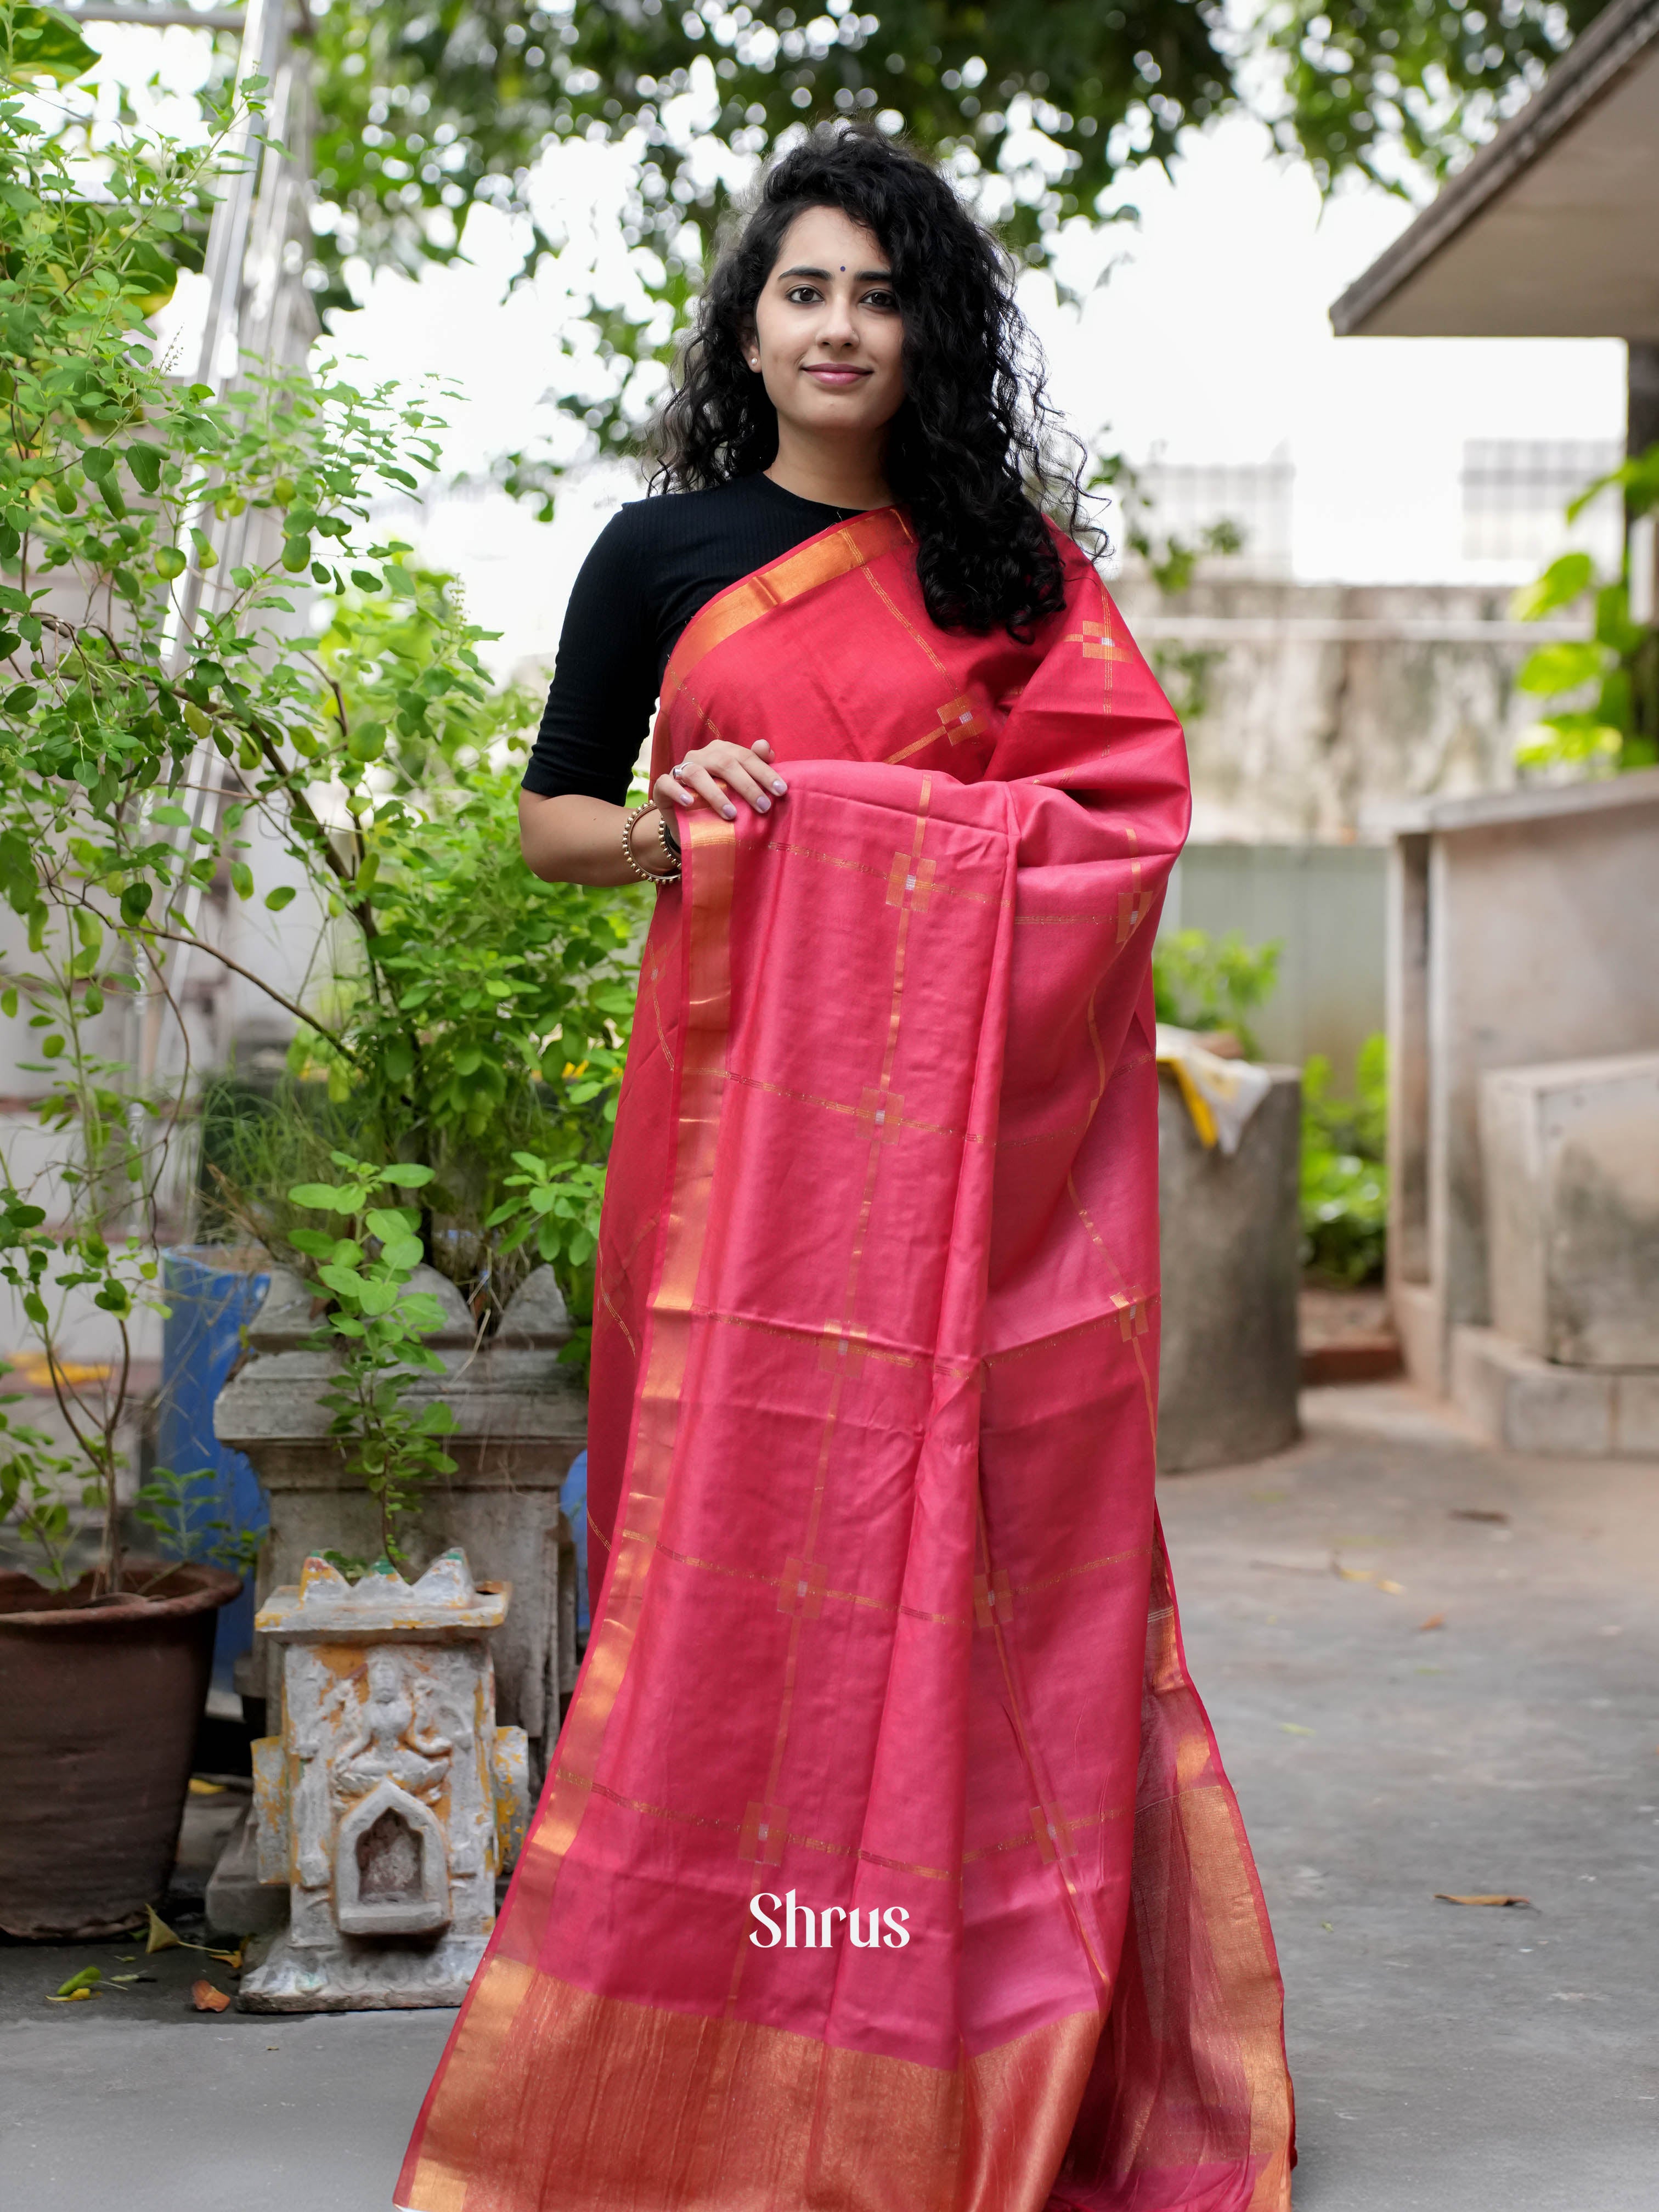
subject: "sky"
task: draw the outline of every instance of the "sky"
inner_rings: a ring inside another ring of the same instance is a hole
[[[1295,468],[1293,573],[1304,581],[1522,581],[1522,572],[1474,568],[1462,560],[1459,472],[1467,440],[1620,440],[1624,426],[1624,347],[1614,340],[1336,339],[1328,307],[1411,220],[1411,206],[1371,185],[1347,185],[1323,206],[1309,173],[1275,156],[1262,125],[1240,115],[1188,135],[1172,178],[1148,169],[1123,179],[1119,196],[1139,217],[1073,239],[1062,268],[1085,295],[1080,308],[1062,307],[1044,276],[1023,280],[1022,300],[1048,356],[1053,393],[1079,434],[1139,460],[1249,463],[1286,452]],[[620,289],[628,281],[613,216],[622,179],[617,150],[565,143],[548,158],[534,184],[541,216],[570,237],[565,256],[508,299],[502,295],[519,253],[508,217],[480,207],[468,223],[468,261],[420,277],[360,272],[361,309],[337,316],[325,349],[359,359],[367,376],[441,377],[460,387],[446,453],[451,468],[483,471],[493,453],[536,440],[553,420],[542,398],[551,385],[581,381],[582,335],[570,302],[590,269]],[[504,633],[492,655],[498,668],[552,654],[570,579],[615,501],[638,493],[629,471],[608,465],[568,485],[550,526],[497,495],[448,501],[411,531],[424,556],[462,576],[474,620]],[[122,49],[122,74],[148,76],[159,50],[182,90],[196,34],[94,27],[88,34]],[[199,285],[182,283],[172,319],[181,337],[200,312]]]

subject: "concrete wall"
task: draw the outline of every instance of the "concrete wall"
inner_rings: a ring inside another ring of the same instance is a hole
[[[1521,625],[1507,621],[1508,591],[1486,586],[1310,585],[1202,574],[1186,594],[1164,599],[1146,575],[1129,571],[1111,587],[1137,641],[1159,673],[1186,724],[1194,790],[1194,836],[1200,840],[1291,842],[1387,838],[1404,807],[1429,798],[1477,793],[1513,786],[1515,741],[1536,718],[1537,702],[1515,690],[1514,675],[1528,653],[1549,637],[1584,635],[1575,621]]]
[[[1397,841],[1391,872],[1389,935],[1391,1065],[1389,1285],[1408,1368],[1430,1388],[1446,1389],[1450,1331],[1488,1322],[1486,1208],[1480,1139],[1480,1079],[1486,1072],[1659,1048],[1659,974],[1652,928],[1659,865],[1659,768],[1597,782],[1437,805]]]

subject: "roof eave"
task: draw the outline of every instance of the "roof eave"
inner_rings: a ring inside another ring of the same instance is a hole
[[[1442,189],[1405,232],[1340,296],[1328,311],[1336,336],[1364,335],[1366,323],[1422,268],[1608,91],[1649,45],[1659,39],[1659,0],[1615,0],[1559,58],[1533,98]]]

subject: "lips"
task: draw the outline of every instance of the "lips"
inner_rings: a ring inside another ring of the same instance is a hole
[[[809,367],[805,373],[814,380],[828,388],[838,389],[849,388],[872,374],[869,370],[848,368]]]

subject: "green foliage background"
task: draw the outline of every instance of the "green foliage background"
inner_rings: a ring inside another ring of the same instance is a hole
[[[1331,1097],[1331,1065],[1322,1054],[1311,1057],[1304,1070],[1301,1181],[1301,1208],[1304,1265],[1328,1281],[1351,1287],[1382,1279],[1385,1261],[1389,1184],[1386,1162],[1388,1061],[1384,1036],[1368,1037],[1358,1057],[1355,1097],[1347,1101]]]
[[[1600,579],[1591,556],[1580,550],[1559,556],[1537,580],[1517,594],[1512,609],[1518,620],[1535,620],[1588,600],[1593,622],[1590,638],[1549,643],[1531,654],[1516,678],[1520,688],[1547,701],[1557,700],[1518,749],[1523,768],[1595,772],[1626,771],[1659,763],[1659,625],[1632,618],[1629,541],[1618,575]],[[1575,520],[1598,495],[1616,488],[1632,520],[1659,511],[1659,444],[1590,484],[1567,508],[1568,520]]]
[[[311,15],[324,132],[317,151],[321,191],[351,219],[320,248],[336,283],[343,246],[408,266],[455,249],[421,222],[422,210],[447,209],[459,228],[475,200],[522,206],[524,177],[549,139],[578,134],[635,140],[641,152],[637,234],[664,247],[688,216],[708,238],[723,193],[688,164],[685,129],[669,107],[692,89],[698,61],[713,68],[719,137],[739,154],[763,153],[793,125],[838,115],[894,115],[917,142],[966,167],[1015,171],[1010,242],[1040,258],[1048,236],[1068,215],[1089,211],[1121,169],[1136,159],[1173,160],[1180,131],[1241,103],[1253,60],[1271,59],[1283,84],[1265,96],[1278,143],[1328,186],[1354,171],[1395,188],[1405,161],[1441,174],[1483,133],[1501,106],[1599,11],[1595,0],[1510,0],[1490,9],[1449,10],[1433,0],[1279,0],[1242,28],[1212,0],[885,0],[871,10],[839,0],[787,6],[775,0],[569,0],[544,7],[501,0],[379,0],[372,9],[333,0]],[[1033,125],[1055,151],[1047,173],[1022,135]]]

